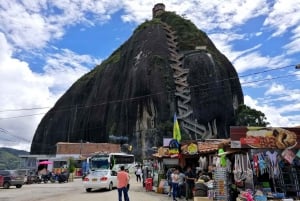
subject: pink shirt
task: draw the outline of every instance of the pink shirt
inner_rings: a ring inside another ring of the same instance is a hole
[[[117,188],[120,188],[127,187],[127,185],[129,181],[129,176],[127,172],[123,171],[119,171],[117,174],[117,178],[118,182]]]

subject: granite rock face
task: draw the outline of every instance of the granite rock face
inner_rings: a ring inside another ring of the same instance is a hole
[[[234,112],[238,105],[243,103],[243,95],[240,83],[235,69],[228,59],[221,53],[217,49],[205,33],[195,27],[193,23],[171,12],[165,12],[150,21],[146,21],[137,28],[129,39],[122,45],[106,60],[75,82],[57,102],[53,108],[43,117],[35,133],[31,148],[31,154],[48,154],[55,153],[55,143],[60,142],[108,142],[133,145],[133,153],[143,157],[146,153],[151,151],[151,147],[161,145],[163,137],[172,137],[173,116],[176,112],[181,127],[183,139],[224,138],[229,138],[229,126],[233,124]]]

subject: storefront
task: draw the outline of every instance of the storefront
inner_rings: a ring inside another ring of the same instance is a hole
[[[191,167],[196,175],[201,172],[207,172],[212,178],[212,172],[215,166],[216,166],[215,162],[218,157],[217,155],[218,149],[222,148],[226,150],[230,149],[230,140],[218,139],[211,139],[203,142],[191,141],[186,141],[181,143],[179,151],[172,146],[159,147],[157,153],[153,154],[153,158],[157,163],[158,168],[157,171],[159,176],[156,180],[155,176],[153,181],[158,180],[157,185],[153,187],[160,193],[167,193],[162,189],[169,189],[165,186],[166,184],[166,174],[168,169],[174,167],[180,168],[183,171],[185,171],[187,167]]]
[[[219,139],[212,139],[200,142],[182,142],[179,152],[170,151],[169,147],[163,147],[154,155],[161,165],[160,167],[161,173],[165,173],[166,167],[178,165],[183,168],[189,166],[194,168],[195,172],[199,174],[199,179],[196,183],[194,191],[194,200],[208,200],[252,201],[283,200],[300,200],[300,128],[281,128],[231,127],[231,137],[229,140]],[[203,193],[203,181],[200,175],[204,173],[210,177],[211,181],[205,181],[206,193]]]
[[[250,200],[251,198],[254,200],[276,200],[287,199],[296,200],[300,198],[300,128],[268,128],[246,127],[231,127],[231,148],[240,150],[240,154],[235,154],[234,158],[233,173],[233,183],[239,192],[239,196],[236,198],[243,200]]]

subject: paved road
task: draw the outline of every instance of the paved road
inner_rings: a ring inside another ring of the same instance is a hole
[[[25,185],[18,189],[14,187],[10,187],[10,189],[4,189],[0,188],[0,200],[3,201],[61,201],[118,201],[117,190],[110,191],[100,190],[88,193],[87,193],[83,187],[81,179],[76,179],[72,182],[59,184],[60,183],[37,184]],[[131,187],[129,193],[130,201],[171,201],[173,200],[166,195],[160,194],[153,192],[146,192],[140,183],[138,183],[135,181],[131,181]]]

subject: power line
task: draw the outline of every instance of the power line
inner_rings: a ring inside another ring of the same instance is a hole
[[[132,101],[154,96],[163,95],[168,93],[172,93],[172,94],[177,90],[169,90],[169,91],[154,93],[146,95],[134,97],[132,98],[115,100],[97,104],[91,105],[82,106],[78,106],[78,109],[94,107],[105,105],[109,104],[118,103],[129,101]],[[250,81],[242,83],[242,84],[246,84],[262,82],[289,77],[297,75],[300,75],[300,74],[289,74],[287,75],[274,77],[272,78],[265,78],[258,80]],[[43,115],[47,113],[36,113],[38,114],[33,114],[17,116],[12,117],[0,118],[0,120],[9,119],[19,118],[32,116]],[[210,90],[221,88],[227,88],[224,86],[218,86],[220,87],[216,87],[212,88],[213,87],[202,89],[198,92],[204,92]],[[75,106],[71,106],[67,107],[64,107],[64,109],[58,110],[57,110],[54,112],[59,112],[68,111],[72,110]],[[203,85],[207,85],[212,82],[208,82],[210,83],[205,83],[191,86],[190,88],[197,88],[202,86]],[[227,79],[221,80],[218,82],[226,81],[234,79],[238,79],[236,78],[229,78]]]
[[[293,67],[295,67],[295,65],[290,65],[281,67],[273,68],[266,70],[252,73],[244,75],[238,76],[240,77],[244,77],[251,76],[257,74],[262,74],[263,73],[272,71],[277,70],[288,68]]]
[[[20,118],[24,117],[28,117],[32,116],[43,115],[47,113],[39,113],[35,114],[23,115],[11,117],[0,118],[0,120],[9,119]]]
[[[26,139],[12,134],[8,131],[2,128],[0,128],[0,132],[11,137],[12,137],[23,140],[23,141],[30,142],[30,141]]]
[[[20,111],[34,110],[47,109],[51,107],[37,107],[35,108],[26,108],[18,109],[14,109],[0,110],[0,112],[5,112]]]
[[[101,126],[97,126],[93,127],[85,128],[80,128],[72,129],[72,131],[61,130],[57,130],[56,132],[57,134],[62,133],[70,132],[71,135],[75,133],[80,134],[78,133],[83,133],[83,135],[86,131],[90,131],[95,130],[101,128]],[[255,82],[267,81],[281,78],[285,77],[289,77],[293,75],[287,75],[285,76],[280,76],[272,78],[259,80],[255,81],[248,82],[248,83]],[[229,89],[224,86],[220,87],[215,87],[220,89],[223,88],[227,90],[223,94],[225,97],[228,90],[228,92],[231,92],[236,90],[240,87],[231,88]],[[209,97],[210,98],[206,98],[206,99],[196,103],[201,104],[202,104],[210,101],[217,97]],[[146,131],[150,129],[148,129],[143,129],[139,131]],[[200,91],[195,91],[196,94],[202,92]],[[218,96],[218,98],[221,98],[222,100],[222,96]],[[209,89],[204,89],[207,90]],[[39,143],[42,144],[44,143]]]
[[[82,109],[87,108],[100,106],[108,104],[117,103],[133,100],[144,98],[149,96],[160,95],[158,94],[149,94],[151,95],[136,97],[133,99],[128,99],[118,100],[102,103],[93,105],[78,107],[78,109]],[[11,117],[1,118],[0,119],[1,120],[11,119],[27,117],[31,116],[44,115],[47,113],[38,113],[36,114],[24,115]],[[274,78],[265,79],[253,81],[245,82],[246,83],[254,83],[263,82],[271,80],[273,80],[281,78],[288,77],[292,76],[293,75],[288,75],[286,76],[281,76]],[[211,88],[208,90],[216,89],[220,89],[224,88],[225,89],[229,91],[227,92],[233,92],[237,90],[239,88],[234,88],[226,89],[226,86],[220,86],[222,87]],[[70,111],[74,108],[73,107],[72,105],[71,109],[59,110],[55,111],[55,113],[60,112],[66,111]],[[200,92],[204,92],[209,89],[202,89],[199,91],[195,91],[195,94],[202,93]],[[197,102],[200,104],[209,101],[210,99],[213,100],[213,98],[208,99],[207,97],[204,101],[200,102]],[[162,92],[161,94],[163,94]],[[51,113],[50,111],[49,113]]]
[[[54,111],[59,112],[68,111],[72,110],[75,107],[79,108],[77,109],[87,108],[105,105],[109,104],[118,103],[129,101],[132,101],[154,96],[163,95],[168,94],[168,93],[172,94],[176,92],[176,90],[170,90],[166,91],[163,91],[155,93],[139,96],[133,97],[131,98],[114,100],[102,103],[97,103],[99,104],[80,106],[81,105],[63,107],[59,110]],[[255,80],[242,83],[240,84],[246,84],[262,82],[272,80],[299,75],[300,75],[300,74],[295,73],[293,74],[289,74],[281,76],[279,76],[271,78],[264,78],[259,80]],[[290,67],[296,65],[290,65],[288,66],[287,66],[271,69],[253,73],[241,76],[241,77],[245,77],[257,74],[281,69]],[[17,116],[12,117],[0,118],[0,120],[18,118],[33,116],[42,115],[47,113],[36,113],[38,114],[33,114]],[[208,82],[190,86],[191,90],[193,88],[200,88],[201,86],[205,86],[216,82],[214,81],[210,81],[212,82]],[[239,77],[230,77],[222,80],[218,80],[217,82],[222,83],[222,82],[232,80],[239,79]],[[225,88],[225,86],[221,86],[217,87],[206,87],[205,89],[201,89],[201,91],[206,91],[214,89],[223,88]],[[16,109],[20,111],[25,110],[30,110],[34,108],[29,108],[25,109]],[[43,108],[50,108],[48,107],[40,107]]]
[[[298,66],[294,64],[292,65],[291,65],[280,67],[270,69],[256,72],[244,75],[242,75],[235,77],[224,79],[219,81],[225,81],[233,79],[237,79],[238,78],[250,76],[267,72],[283,69]],[[29,110],[37,110],[51,108],[50,106],[46,106],[44,107],[40,107],[28,108],[12,109],[0,110],[0,112],[24,111]],[[211,83],[209,82],[205,83],[200,84],[202,85],[205,85]],[[72,106],[68,107],[63,107],[66,109],[75,106]],[[197,87],[197,85],[193,85],[195,86],[191,86],[191,88],[193,87]],[[150,96],[153,94],[148,94],[150,95],[145,95],[146,98],[146,96]],[[164,92],[158,92],[158,94],[161,93],[166,93]],[[136,97],[139,98],[140,96]],[[135,98],[134,96],[133,100]],[[38,115],[40,114],[35,114]],[[170,92],[172,92],[171,90]]]

